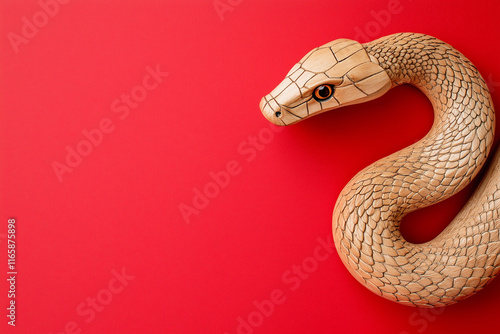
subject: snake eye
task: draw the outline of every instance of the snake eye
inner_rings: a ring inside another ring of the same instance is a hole
[[[333,96],[334,89],[334,86],[330,85],[321,85],[317,87],[316,87],[313,93],[313,98],[319,102],[325,101]]]

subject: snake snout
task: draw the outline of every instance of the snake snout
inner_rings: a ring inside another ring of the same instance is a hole
[[[259,106],[264,117],[272,123],[276,125],[285,125],[283,121],[281,119],[282,115],[281,106],[277,103],[276,102],[272,96],[271,98],[268,94],[268,96],[263,97],[260,102]]]

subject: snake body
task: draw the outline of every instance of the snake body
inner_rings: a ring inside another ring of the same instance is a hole
[[[333,235],[338,254],[352,275],[369,290],[387,299],[411,306],[434,307],[450,305],[470,296],[480,290],[496,276],[500,268],[500,152],[495,155],[477,190],[455,218],[435,239],[422,244],[413,244],[403,238],[399,229],[400,222],[407,213],[445,199],[462,189],[473,179],[485,162],[493,143],[495,124],[493,104],[486,84],[476,68],[465,56],[448,44],[428,35],[411,33],[401,33],[388,36],[363,44],[347,39],[336,40],[313,50],[294,66],[280,85],[261,100],[260,107],[265,117],[274,124],[287,125],[295,123],[314,115],[343,106],[375,99],[393,87],[403,84],[411,84],[421,90],[431,101],[435,113],[433,127],[424,138],[412,145],[372,164],[360,172],[347,184],[338,197],[333,214]]]

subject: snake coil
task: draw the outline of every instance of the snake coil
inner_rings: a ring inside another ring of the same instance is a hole
[[[493,103],[486,84],[477,69],[465,56],[448,44],[428,35],[412,33],[401,33],[387,36],[365,44],[346,39],[335,40],[311,51],[293,67],[284,80],[269,94],[262,99],[260,107],[264,116],[275,125],[289,125],[326,111],[375,99],[397,85],[410,84],[421,90],[431,101],[434,111],[434,123],[428,134],[418,142],[372,164],[360,172],[347,184],[338,197],[333,214],[333,235],[338,254],[352,275],[369,290],[387,299],[411,306],[434,307],[450,305],[470,296],[480,290],[496,276],[500,268],[500,152],[496,154],[477,190],[455,218],[435,239],[422,244],[412,244],[402,237],[399,228],[401,219],[408,213],[445,199],[464,188],[476,175],[485,162],[493,143],[495,124]]]

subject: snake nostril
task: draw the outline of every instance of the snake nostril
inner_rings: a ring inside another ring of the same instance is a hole
[[[275,112],[275,116],[279,118],[280,116],[281,118],[281,113],[282,112],[279,111]]]

